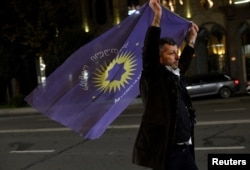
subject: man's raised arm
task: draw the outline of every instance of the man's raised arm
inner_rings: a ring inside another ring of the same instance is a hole
[[[160,0],[150,0],[149,5],[154,12],[154,15],[153,20],[151,25],[156,27],[160,27],[161,18],[162,14],[162,8],[160,2]]]

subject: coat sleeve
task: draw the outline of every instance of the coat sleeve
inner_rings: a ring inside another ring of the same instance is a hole
[[[190,64],[191,64],[192,58],[194,54],[194,48],[193,48],[189,46],[185,46],[185,47],[182,52],[180,57],[179,66],[181,73],[182,74],[184,75],[189,68]]]
[[[161,29],[158,27],[150,26],[147,31],[144,41],[144,44],[142,54],[143,70],[146,71],[148,71],[154,69],[155,66],[159,64],[159,45],[160,35]]]

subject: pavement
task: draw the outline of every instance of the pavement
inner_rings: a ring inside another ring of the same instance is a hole
[[[211,103],[209,104],[225,103],[244,102],[250,102],[250,95],[240,94],[238,94],[227,99],[215,98],[193,99],[193,104],[200,104],[198,105],[206,104]],[[0,109],[0,117],[5,117],[22,116],[33,115],[42,114],[35,109],[31,107],[21,107],[17,108],[4,108]],[[132,107],[141,104],[141,100],[140,98],[136,98],[128,107]]]

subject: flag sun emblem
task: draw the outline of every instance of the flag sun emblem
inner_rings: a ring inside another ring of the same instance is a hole
[[[121,90],[121,88],[125,88],[125,86],[130,83],[129,82],[132,78],[136,69],[136,61],[133,54],[129,52],[125,52],[117,55],[110,63],[105,63],[95,70],[93,81],[95,86],[99,91],[103,92],[107,92],[111,93],[112,92],[116,92],[117,90]]]

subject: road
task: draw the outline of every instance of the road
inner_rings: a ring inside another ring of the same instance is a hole
[[[96,140],[89,141],[84,139],[74,132],[40,114],[22,116],[4,117],[0,117],[0,170],[94,170],[146,170],[148,169],[131,164],[132,149],[140,121],[142,110],[141,104],[133,104],[126,109],[117,120],[115,120],[102,137]],[[229,99],[208,99],[194,100],[197,116],[197,124],[195,130],[196,137],[195,140],[195,148],[197,164],[200,170],[207,170],[207,157],[209,153],[250,153],[250,137],[249,133],[250,125],[250,97],[236,97]]]

